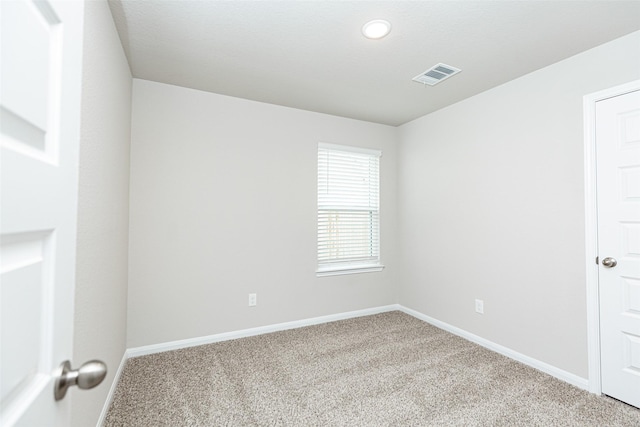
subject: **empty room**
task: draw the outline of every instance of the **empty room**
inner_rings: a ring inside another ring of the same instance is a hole
[[[640,426],[640,1],[396,1],[4,0],[0,2],[1,46],[0,425],[6,426]]]

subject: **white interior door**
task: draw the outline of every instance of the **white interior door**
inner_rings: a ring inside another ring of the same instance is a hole
[[[603,393],[640,408],[640,90],[600,101],[596,103],[596,135],[598,230],[601,353],[601,381]]]
[[[1,24],[0,127],[1,140],[0,295],[0,340],[1,425],[49,426],[68,425],[69,399],[55,402],[52,374],[61,362],[72,357],[78,154],[79,149],[83,6],[82,1],[26,0],[1,0],[0,4]]]

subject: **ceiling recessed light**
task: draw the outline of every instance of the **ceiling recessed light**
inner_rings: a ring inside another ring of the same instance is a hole
[[[391,25],[388,21],[384,20],[373,20],[368,22],[362,27],[362,31],[364,36],[370,39],[379,39],[384,37],[389,34],[391,29]]]

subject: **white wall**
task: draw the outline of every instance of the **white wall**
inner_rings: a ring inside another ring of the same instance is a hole
[[[142,80],[134,79],[131,165],[128,348],[385,305],[397,302],[396,259],[396,128],[266,104]],[[316,261],[317,145],[319,141],[381,149],[381,240],[383,261],[387,268],[382,272],[319,278],[315,276]],[[258,293],[258,306],[248,307],[249,292]]]
[[[127,298],[129,163],[132,77],[107,4],[103,1],[90,1],[85,4],[85,27],[83,55],[82,112],[79,181],[74,350],[72,363],[74,368],[91,359],[101,359],[108,364],[108,375],[104,382],[95,389],[84,391],[74,388],[70,390],[72,401],[72,426],[95,426],[126,347],[126,312]]]
[[[640,78],[640,33],[634,33],[525,76],[402,126],[399,156],[399,212],[402,283],[399,302],[405,306],[582,377],[587,377],[587,353],[584,214],[582,103],[583,95]],[[475,298],[484,300],[485,315],[474,313]],[[444,84],[456,84],[454,78]]]

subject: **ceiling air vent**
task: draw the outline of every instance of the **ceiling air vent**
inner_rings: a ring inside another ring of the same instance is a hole
[[[457,68],[441,63],[439,63],[426,71],[413,78],[412,80],[421,83],[432,86],[460,72],[461,70]]]

